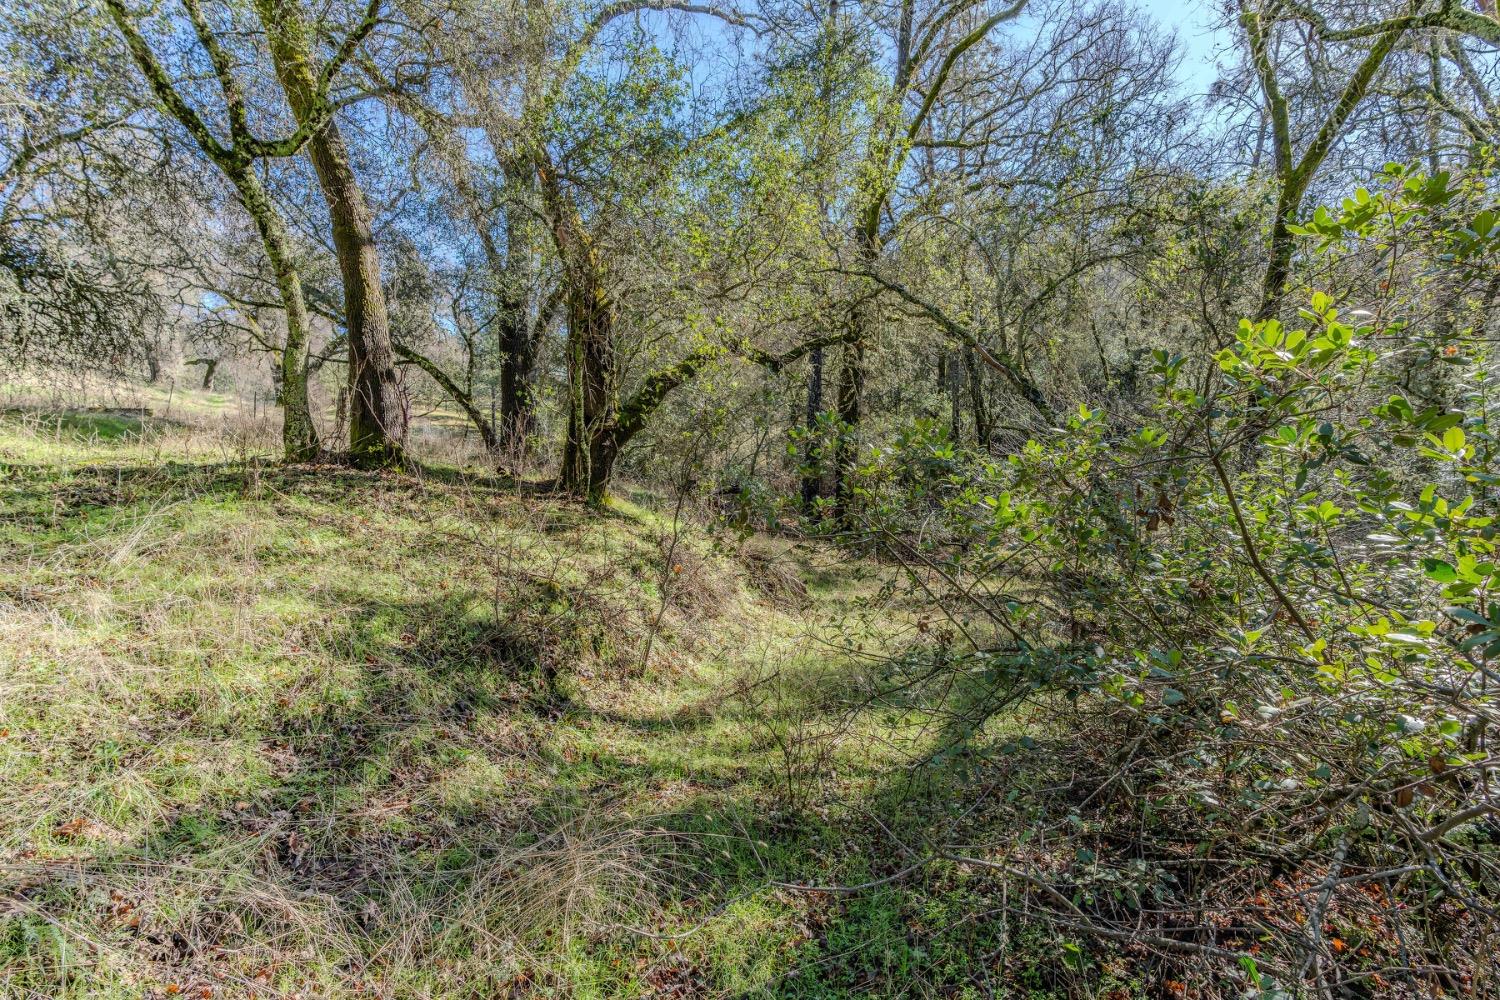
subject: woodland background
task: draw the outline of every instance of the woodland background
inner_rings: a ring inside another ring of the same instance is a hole
[[[1496,722],[1496,305],[1500,295],[1500,21],[1491,0],[1241,0],[1168,11],[1080,0],[699,3],[674,0],[16,0],[0,18],[0,356],[6,359],[0,473],[0,988],[15,996],[1497,996],[1500,882]]]

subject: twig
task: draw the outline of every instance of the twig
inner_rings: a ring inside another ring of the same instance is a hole
[[[1247,555],[1257,573],[1267,585],[1310,642],[1314,641],[1316,637],[1302,614],[1289,599],[1263,564],[1250,534],[1231,483],[1219,455],[1210,437],[1208,452],[1209,459],[1223,487]]]

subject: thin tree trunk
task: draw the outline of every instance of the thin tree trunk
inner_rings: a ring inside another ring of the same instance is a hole
[[[982,449],[988,451],[992,437],[993,428],[984,391],[983,376],[978,364],[975,349],[965,346],[962,351],[971,404],[974,415],[976,444]]]
[[[867,375],[867,345],[874,332],[876,303],[873,297],[867,296],[855,302],[850,311],[850,337],[842,351],[836,404],[840,425],[835,451],[835,484],[834,507],[835,517],[842,521],[847,519],[853,495],[852,472],[858,456],[858,441]],[[868,224],[856,235],[862,268],[873,272],[878,258],[878,210],[870,213]]]
[[[816,425],[817,419],[823,407],[824,349],[820,347],[812,352],[809,374],[805,418],[805,427],[810,433]],[[802,504],[805,510],[811,510],[823,493],[823,481],[820,462],[818,467],[810,474],[803,477],[801,481],[801,492]]]
[[[955,445],[961,440],[962,424],[962,417],[960,397],[960,384],[962,379],[947,350],[940,350],[938,357],[938,382],[940,387],[949,397],[949,438]]]
[[[283,457],[289,462],[310,461],[319,452],[319,441],[312,417],[308,394],[309,313],[299,275],[293,261],[285,224],[253,170],[247,168],[231,177],[245,207],[255,224],[271,266],[285,314],[286,335],[279,357],[275,384],[278,402],[283,406]]]
[[[858,433],[861,419],[866,376],[866,347],[865,338],[868,325],[862,317],[855,320],[860,333],[843,347],[840,377],[837,389],[837,413],[841,424],[835,450],[835,514],[842,521],[850,515],[853,496],[853,469],[858,457]],[[862,307],[855,312],[864,312]]]
[[[820,81],[819,108],[823,117],[823,126],[819,140],[819,162],[834,163],[836,131],[832,117],[838,20],[839,0],[828,0],[824,30]],[[806,432],[812,434],[823,409],[825,357],[824,347],[817,347],[811,352],[804,426]],[[804,511],[811,512],[824,494],[823,458],[819,456],[818,462],[801,481],[801,501]],[[830,217],[829,206],[833,199],[834,179],[829,173],[821,181],[818,196],[819,217],[827,221]]]

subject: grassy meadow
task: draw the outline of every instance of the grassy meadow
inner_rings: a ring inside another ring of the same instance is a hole
[[[941,865],[923,874],[920,895],[890,885],[850,894],[807,887],[859,884],[892,865],[889,844],[905,836],[881,801],[898,795],[916,838],[927,807],[942,811],[943,774],[891,788],[889,765],[914,752],[909,719],[854,709],[862,676],[915,631],[882,568],[781,539],[710,533],[649,496],[624,494],[603,517],[539,494],[537,487],[437,465],[411,475],[277,466],[268,439],[223,397],[177,392],[173,418],[147,417],[122,404],[85,411],[12,407],[0,421],[0,992],[9,998],[983,996],[991,975],[1046,996],[1061,970],[1021,928],[966,918],[995,886]]]

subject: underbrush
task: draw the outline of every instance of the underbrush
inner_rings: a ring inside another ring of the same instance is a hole
[[[1110,415],[1082,403],[1004,458],[956,445],[938,421],[918,420],[890,446],[864,453],[839,530],[906,568],[906,592],[927,597],[932,615],[916,623],[927,640],[891,654],[849,698],[849,720],[879,712],[910,759],[889,801],[909,805],[927,773],[944,801],[913,830],[888,832],[883,880],[840,888],[852,893],[956,875],[985,885],[959,922],[990,927],[1009,919],[1058,944],[1047,988],[1115,995],[1136,975],[1164,994],[1213,998],[1496,996],[1500,922],[1500,766],[1494,753],[1500,650],[1495,492],[1500,454],[1491,423],[1500,389],[1479,300],[1459,293],[1493,277],[1498,240],[1487,189],[1391,167],[1368,189],[1307,225],[1317,257],[1373,255],[1387,268],[1412,267],[1457,306],[1434,324],[1388,279],[1310,294],[1294,320],[1246,320],[1211,359],[1154,352],[1149,372],[1156,394],[1149,411]]]

